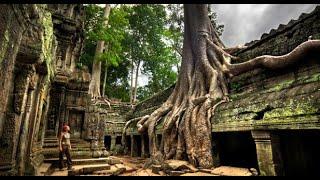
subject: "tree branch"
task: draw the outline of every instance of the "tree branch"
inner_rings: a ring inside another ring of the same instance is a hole
[[[231,64],[227,63],[226,65],[229,71],[232,75],[237,75],[248,71],[256,68],[263,67],[271,69],[277,69],[282,68],[295,63],[311,55],[319,56],[320,54],[320,40],[310,40],[303,43],[298,46],[288,54],[280,56],[272,56],[268,55],[260,56],[245,62],[237,64]]]

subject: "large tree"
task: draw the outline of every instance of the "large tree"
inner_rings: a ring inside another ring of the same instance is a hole
[[[85,65],[94,71],[97,70],[92,66],[98,67],[98,73],[92,72],[97,80],[99,77],[101,82],[99,85],[97,81],[92,81],[92,88],[94,84],[97,91],[100,88],[102,96],[114,97],[119,99],[126,100],[126,92],[127,81],[126,81],[128,69],[128,64],[126,59],[124,56],[124,46],[127,45],[123,41],[126,32],[128,28],[128,22],[126,8],[122,5],[112,6],[108,19],[108,26],[105,25],[106,18],[104,16],[105,8],[99,6],[94,4],[85,5],[86,16],[84,33],[85,31],[85,37],[84,50],[78,65],[80,66]],[[96,49],[98,42],[105,41],[105,46],[103,49],[102,53],[96,54]],[[101,77],[103,73],[105,77]],[[117,76],[114,76],[116,72]]]
[[[230,49],[226,49],[220,40],[208,16],[208,9],[207,5],[200,4],[192,5],[184,5],[184,36],[181,68],[176,85],[171,95],[163,105],[149,116],[144,117],[136,124],[140,133],[147,132],[149,137],[149,148],[151,156],[151,160],[155,163],[167,159],[186,159],[193,164],[197,166],[208,168],[214,166],[213,162],[211,140],[211,126],[210,119],[215,108],[220,104],[228,101],[228,90],[226,80],[233,76],[259,67],[263,67],[271,69],[283,68],[300,60],[310,53],[319,54],[320,50],[320,40],[310,40],[300,45],[288,54],[281,56],[270,56],[266,55],[238,64],[231,64],[231,59],[238,59],[229,54]],[[155,127],[160,120],[163,120],[163,127],[161,144],[157,147],[155,132]]]
[[[165,21],[166,15],[165,6],[158,4],[151,5],[149,4],[140,4],[132,7],[129,11],[129,17],[128,17],[130,26],[129,29],[128,37],[126,37],[126,41],[129,47],[128,51],[127,56],[132,62],[131,69],[131,85],[130,102],[135,103],[137,99],[137,95],[139,72],[141,71],[141,67],[148,67],[148,71],[153,68],[152,63],[160,61],[164,59],[163,57],[167,55],[165,44],[162,39],[165,29]],[[147,71],[143,71],[144,74]]]
[[[93,62],[92,71],[92,77],[90,83],[88,92],[91,96],[91,98],[95,98],[94,99],[101,96],[100,91],[100,87],[101,69],[101,62],[99,58],[100,56],[103,52],[105,48],[105,41],[103,40],[99,40],[97,43],[95,54]],[[107,26],[111,7],[110,6],[109,4],[106,4],[104,10],[104,16],[103,14],[104,20],[104,25]]]

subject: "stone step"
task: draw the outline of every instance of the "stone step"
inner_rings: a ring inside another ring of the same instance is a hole
[[[90,174],[94,172],[95,171],[109,170],[110,169],[110,165],[108,164],[100,164],[98,165],[93,165],[77,166],[73,166],[73,167],[72,171],[68,171],[68,176],[82,175],[86,174]]]
[[[45,163],[42,163],[38,170],[38,174],[35,175],[39,176],[45,176],[51,174],[53,169],[52,167],[52,163],[48,163],[44,162]]]
[[[90,143],[84,140],[74,139],[70,139],[71,143]],[[54,139],[44,139],[44,143],[53,143],[58,142],[58,139],[56,138]]]
[[[72,164],[75,165],[83,165],[100,164],[105,164],[109,162],[109,159],[107,158],[90,158],[86,159],[72,159]],[[59,158],[48,158],[50,159],[45,159],[44,162],[47,163],[55,164],[59,162]],[[64,160],[66,160],[66,157],[64,157]]]
[[[75,147],[76,149],[76,147],[80,148],[85,147],[83,148],[87,147],[90,147],[90,144],[89,143],[83,144],[71,143],[71,147]],[[58,147],[59,143],[44,143],[43,147]]]
[[[85,151],[73,151],[72,149],[71,154],[72,159],[90,158],[92,158],[92,151],[89,150]],[[47,151],[49,150],[44,151],[44,153],[43,153],[45,158],[58,158],[59,156],[59,152],[55,147],[55,150],[53,150]]]

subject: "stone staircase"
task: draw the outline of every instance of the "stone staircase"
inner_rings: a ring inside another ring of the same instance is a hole
[[[43,176],[54,175],[61,176],[72,175],[72,172],[76,172],[81,171],[80,175],[81,174],[87,174],[94,171],[105,170],[110,169],[110,165],[115,164],[122,163],[117,159],[108,157],[106,158],[93,158],[93,151],[90,150],[90,143],[84,140],[80,139],[76,139],[72,138],[70,139],[72,148],[70,153],[71,153],[72,162],[73,166],[73,170],[70,172],[65,169],[65,167],[63,171],[59,171],[58,167],[59,165],[59,158],[58,141],[56,137],[46,137],[44,140],[43,150],[43,154],[45,158],[42,165],[38,175]],[[64,154],[64,163],[66,162],[66,158]]]
[[[71,146],[72,148],[70,153],[71,153],[72,158],[91,158],[92,156],[92,152],[90,149],[90,142],[80,139],[75,139],[71,138],[70,140],[71,142]],[[48,137],[44,139],[43,152],[45,159],[47,159],[58,158],[59,156],[58,141],[56,137]]]
[[[76,159],[72,159],[72,170],[66,170],[66,168],[64,168],[61,172],[58,167],[59,163],[59,159],[55,158],[45,159],[43,164],[44,164],[47,168],[49,164],[51,166],[45,170],[47,171],[45,172],[42,171],[41,175],[48,176],[76,176],[90,174],[97,171],[104,171],[109,170],[109,172],[113,165],[114,166],[118,166],[122,164],[123,163],[120,159],[116,157],[110,156],[111,157],[101,158],[92,158]],[[117,171],[119,171],[118,168]]]

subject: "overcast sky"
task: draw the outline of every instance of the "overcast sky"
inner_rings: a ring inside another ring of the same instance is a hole
[[[301,13],[309,13],[314,10],[317,4],[212,4],[211,6],[213,10],[217,13],[217,17],[218,23],[224,25],[224,31],[221,38],[225,45],[229,47],[247,43],[253,40],[258,40],[263,33],[268,33],[272,28],[276,29],[279,24],[286,24],[292,19],[297,19]]]

